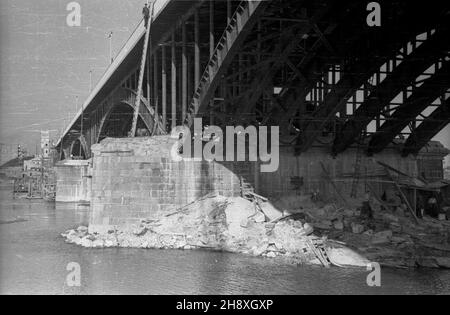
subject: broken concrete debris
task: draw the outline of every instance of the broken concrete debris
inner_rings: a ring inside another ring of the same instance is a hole
[[[152,220],[143,220],[140,225],[131,231],[115,228],[104,234],[90,234],[87,227],[81,227],[63,234],[67,242],[94,248],[123,247],[162,249],[205,249],[225,251],[285,260],[291,263],[366,267],[371,260],[386,266],[399,267],[418,267],[447,268],[450,264],[450,247],[448,243],[450,223],[426,218],[418,225],[408,216],[389,213],[379,209],[374,212],[374,218],[370,220],[361,217],[358,211],[330,205],[317,206],[300,197],[296,204],[291,200],[269,202],[261,199],[228,198],[212,194],[204,197],[174,212]]]

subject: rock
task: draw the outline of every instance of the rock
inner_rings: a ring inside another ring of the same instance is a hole
[[[340,230],[340,231],[344,230],[344,223],[342,221],[338,220],[334,222],[334,227],[336,230]]]
[[[356,252],[350,249],[345,247],[339,248],[330,248],[327,252],[328,256],[333,263],[340,265],[347,266],[366,267],[370,262],[369,260]]]
[[[373,242],[371,243],[376,245],[390,243],[393,235],[392,231],[388,230],[386,231],[380,232],[373,235],[372,241]]]
[[[117,246],[117,242],[110,240],[106,240],[104,244],[105,247],[109,248]]]
[[[263,202],[259,204],[261,210],[269,220],[269,221],[273,221],[281,218],[282,216],[283,218],[283,212],[277,209],[274,205],[269,202]]]
[[[346,218],[343,219],[344,228],[351,228],[351,224],[352,224],[351,220],[350,220]]]
[[[327,214],[325,209],[321,208],[317,209],[316,209],[313,214],[314,216],[321,217],[325,217]]]
[[[262,212],[258,212],[253,218],[253,220],[257,223],[264,223],[266,221],[266,217],[264,213]]]
[[[87,237],[85,237],[81,239],[80,244],[83,247],[87,248],[91,248],[92,246],[92,241]]]
[[[401,228],[400,224],[396,223],[390,223],[389,227],[393,232],[397,233],[401,233],[402,231],[402,226]]]
[[[87,234],[88,232],[88,227],[82,226],[81,226],[77,228],[77,232],[83,234]]]
[[[70,230],[62,234],[63,237],[67,239],[67,241],[73,241],[77,238],[79,238],[79,233],[77,231],[73,230]]]
[[[326,230],[331,229],[333,225],[332,221],[328,220],[324,220],[313,224],[315,228]]]
[[[248,218],[243,218],[240,222],[240,227],[244,228],[248,228],[249,222]]]
[[[295,219],[292,224],[294,228],[301,229],[303,229],[303,225],[301,221],[296,221]]]
[[[148,231],[149,230],[145,227],[141,227],[133,231],[133,234],[137,236],[144,236]]]
[[[438,257],[435,259],[440,268],[450,269],[450,258],[444,257]]]
[[[93,242],[94,241],[98,238],[94,235],[92,234],[90,234],[86,236],[87,239]]]
[[[384,212],[380,214],[382,220],[386,222],[387,223],[393,223],[391,222],[397,223],[399,222],[399,218],[398,217],[394,215],[389,213]]]
[[[343,212],[343,214],[346,218],[347,217],[351,218],[356,216],[356,212],[353,210],[349,209],[345,209]]]
[[[308,235],[310,235],[314,232],[314,228],[308,223],[305,223],[303,226],[303,231],[304,235],[310,236]]]
[[[278,255],[276,253],[271,251],[272,252],[268,252],[266,256],[266,257],[270,258],[274,258]]]
[[[104,241],[102,240],[96,239],[98,240],[93,241],[92,243],[92,247],[97,248],[103,248],[104,246]]]
[[[405,243],[407,240],[405,238],[401,237],[392,237],[391,240],[392,243],[397,244]]]
[[[364,226],[360,225],[362,224],[352,223],[351,226],[353,235],[354,234],[360,234],[364,232]]]

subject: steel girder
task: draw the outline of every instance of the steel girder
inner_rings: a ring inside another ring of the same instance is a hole
[[[281,127],[285,129],[289,126],[289,122],[301,109],[306,96],[313,87],[314,84],[320,80],[330,63],[334,61],[340,60],[352,49],[354,42],[361,38],[365,32],[363,28],[356,28],[346,21],[353,11],[358,11],[362,10],[361,1],[353,1],[340,11],[333,11],[333,17],[331,22],[323,33],[329,34],[328,39],[335,51],[330,51],[319,38],[307,51],[305,55],[297,61],[289,60],[288,65],[295,73],[285,83],[283,90],[277,98],[277,103],[282,104],[281,111],[277,108],[268,118],[274,123],[278,123]],[[348,36],[342,38],[338,35],[345,34]]]
[[[383,108],[387,106],[404,87],[409,85],[429,67],[441,57],[445,55],[446,51],[450,45],[448,40],[449,34],[445,26],[443,30],[439,28],[433,36],[410,54],[389,76],[372,91],[368,99],[357,109],[352,118],[347,121],[343,127],[340,134],[335,139],[332,150],[334,155],[340,153],[347,149],[355,140],[359,135]]]
[[[310,31],[317,31],[317,24],[336,6],[336,1],[330,1],[330,3],[324,2],[322,8],[317,11],[314,15],[294,27],[283,32],[278,43],[273,50],[278,57],[269,63],[265,63],[263,67],[259,70],[254,79],[249,90],[249,94],[244,99],[242,103],[242,108],[237,109],[241,113],[247,113],[255,107],[256,103],[272,82],[274,78],[281,69],[287,62],[290,54],[294,51],[301,42],[309,38]]]
[[[392,142],[394,138],[406,128],[410,122],[414,120],[418,116],[440,96],[444,94],[446,90],[450,88],[450,62],[445,62],[442,67],[438,70],[419,87],[413,88],[413,93],[394,113],[381,127],[371,139],[368,148],[368,154],[373,154],[381,152],[385,148]]]
[[[450,99],[447,99],[423,122],[417,127],[409,137],[406,142],[403,148],[402,152],[402,156],[406,157],[410,154],[418,154],[420,150],[436,136],[442,130],[450,123]]]

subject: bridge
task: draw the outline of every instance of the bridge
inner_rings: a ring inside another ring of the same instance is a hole
[[[159,2],[150,29],[141,93],[139,93],[139,77],[147,28],[142,20],[56,144],[62,159],[80,155],[86,159],[92,157],[91,146],[108,137],[118,138],[130,136],[134,113],[138,109],[137,136],[164,135],[177,125],[191,126],[194,118],[200,117],[209,124],[220,126],[255,125],[280,126],[282,145],[294,148],[298,156],[317,146],[325,147],[334,157],[353,147],[362,148],[369,155],[380,153],[395,142],[403,156],[415,155],[450,122],[449,96],[450,92],[450,24],[449,4],[441,1],[415,2],[404,0],[380,1],[382,26],[368,26],[367,1],[307,0],[233,1],[171,1]]]

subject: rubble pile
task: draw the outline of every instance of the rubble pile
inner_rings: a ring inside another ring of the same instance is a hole
[[[359,200],[353,200],[352,208],[344,207],[339,207],[333,204],[309,204],[307,208],[299,207],[287,210],[283,208],[284,212],[288,211],[307,218],[318,234],[340,242],[353,249],[371,261],[378,262],[385,266],[404,268],[424,267],[429,268],[450,268],[450,221],[441,221],[427,217],[419,220],[418,225],[408,210],[397,209],[393,211],[384,209],[376,201],[371,200],[374,218],[369,219],[361,215],[357,205],[363,202]],[[286,200],[280,203],[286,205]]]
[[[76,230],[70,230],[63,234],[67,242],[91,248],[126,247],[160,249],[207,249],[225,251],[272,258],[278,258],[296,264],[321,264],[309,243],[314,240],[321,241],[321,238],[312,235],[314,229],[308,223],[293,219],[291,215],[284,216],[268,202],[254,202],[241,198],[227,198],[220,196],[207,196],[170,214],[163,216],[156,220],[144,220],[137,229],[131,232],[120,231],[115,229],[103,235],[97,234],[89,234],[87,227],[81,227]],[[343,263],[347,265],[366,266],[367,261],[355,253],[356,261],[347,259]],[[337,263],[341,262],[340,257],[335,254]],[[328,249],[332,254],[332,248]]]
[[[304,197],[288,197],[270,202],[263,197],[252,200],[240,198],[227,198],[215,195],[208,195],[172,213],[163,215],[154,220],[143,220],[138,228],[133,231],[123,231],[113,229],[104,234],[90,234],[85,226],[62,234],[68,242],[90,248],[122,247],[158,249],[208,249],[281,259],[298,264],[321,264],[326,265],[317,250],[312,244],[323,243],[326,250],[326,258],[330,264],[338,266],[357,266],[366,267],[369,262],[377,262],[385,266],[404,268],[424,267],[433,268],[450,268],[450,222],[424,218],[417,224],[408,212],[385,210],[375,203],[370,203],[375,217],[369,219],[363,216],[357,206],[360,201],[355,201],[351,208],[311,201]]]

